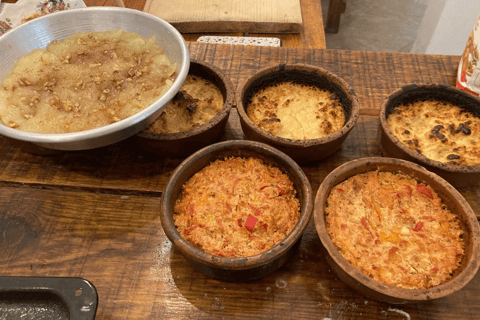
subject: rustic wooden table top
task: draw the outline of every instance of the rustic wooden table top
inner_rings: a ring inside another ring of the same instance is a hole
[[[349,288],[335,276],[320,253],[320,243],[312,219],[293,258],[278,270],[259,280],[243,283],[229,283],[209,278],[194,269],[171,244],[164,234],[160,220],[160,196],[173,170],[181,163],[182,159],[161,158],[140,152],[130,140],[96,150],[60,153],[46,156],[27,153],[4,138],[0,136],[0,276],[33,276],[82,277],[92,282],[97,289],[99,297],[97,319],[346,319],[477,319],[480,312],[480,273],[460,292],[441,299],[417,304],[397,306],[373,301]],[[302,167],[315,192],[328,173],[345,162],[362,157],[380,156],[378,109],[385,96],[396,88],[413,83],[440,83],[453,86],[459,57],[296,48],[278,48],[220,45],[191,42],[189,46],[192,58],[205,60],[219,67],[237,85],[260,68],[280,63],[307,63],[323,67],[339,75],[353,87],[360,101],[361,111],[360,119],[340,150],[318,163]],[[480,211],[479,188],[459,189],[478,215]],[[242,139],[242,134],[234,111],[223,139]]]
[[[302,32],[298,34],[249,34],[249,36],[256,37],[274,37],[280,39],[283,47],[321,48],[326,48],[325,34],[322,15],[321,0],[300,0],[302,14],[303,26]],[[84,0],[84,3],[88,6],[116,6],[118,1],[112,0]],[[205,33],[201,34],[183,34],[186,41],[196,41],[201,35],[210,35],[241,36],[245,35],[241,33],[216,34],[218,33]],[[123,0],[125,7],[139,10],[143,10],[147,0]]]

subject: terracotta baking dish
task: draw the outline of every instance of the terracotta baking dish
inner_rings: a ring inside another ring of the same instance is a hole
[[[161,221],[165,233],[175,246],[193,266],[206,275],[223,280],[232,281],[246,281],[259,278],[279,268],[292,256],[299,244],[303,233],[311,217],[313,210],[313,197],[310,183],[301,169],[291,158],[279,151],[267,145],[258,142],[237,140],[231,140],[214,144],[199,151],[189,157],[177,167],[168,182],[162,197],[161,214]],[[217,159],[223,159],[227,157],[250,157],[250,156],[258,158],[269,164],[279,168],[290,177],[296,190],[301,209],[299,220],[291,232],[283,241],[264,252],[258,255],[239,258],[222,257],[208,253],[197,248],[181,237],[175,226],[173,221],[174,205],[181,192],[183,185],[191,176]]]
[[[425,167],[430,171],[434,172],[442,177],[456,187],[464,187],[480,184],[480,165],[470,166],[464,166],[441,162],[430,159],[404,145],[392,132],[387,124],[387,118],[396,106],[417,101],[433,100],[444,101],[457,105],[471,112],[478,117],[480,117],[480,98],[476,97],[471,94],[457,88],[442,85],[430,84],[425,85],[411,85],[400,88],[389,95],[382,103],[379,116],[381,136],[380,142],[382,153],[386,156],[398,158],[415,162]]]
[[[146,131],[142,131],[135,136],[137,145],[145,151],[159,155],[163,157],[185,157],[200,149],[213,143],[219,141],[224,132],[226,124],[228,120],[230,110],[234,102],[234,91],[232,83],[223,73],[220,69],[213,65],[201,60],[191,60],[190,65],[189,74],[198,76],[210,81],[220,89],[224,99],[224,106],[216,116],[206,123],[196,128],[183,132],[165,134]]]
[[[281,64],[276,66],[262,69],[256,73],[239,86],[236,95],[236,103],[240,118],[242,129],[247,139],[266,143],[284,152],[300,163],[305,163],[320,160],[330,155],[339,149],[358,120],[359,114],[359,106],[357,98],[353,90],[345,81],[334,74],[320,67],[302,64]],[[249,103],[253,95],[262,88],[286,81],[291,81],[314,86],[331,91],[333,94],[338,96],[345,110],[346,122],[344,126],[338,131],[325,137],[317,139],[300,140],[296,140],[279,137],[263,130],[254,124],[247,115],[245,109]]]
[[[355,290],[372,299],[388,303],[401,304],[441,298],[459,291],[474,277],[479,267],[480,251],[480,228],[476,217],[472,209],[458,191],[442,178],[417,164],[399,159],[389,158],[364,158],[349,162],[340,166],[329,174],[322,183],[316,194],[314,212],[315,225],[326,255],[327,261],[330,266],[342,281]],[[326,229],[325,218],[325,207],[329,194],[333,187],[352,176],[374,170],[396,172],[402,172],[432,187],[434,191],[438,194],[450,211],[457,215],[464,228],[465,256],[459,269],[454,272],[453,278],[443,284],[426,289],[405,289],[383,284],[371,278],[354,268],[337,250]]]

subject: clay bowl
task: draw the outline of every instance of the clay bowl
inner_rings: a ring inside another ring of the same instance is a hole
[[[135,136],[137,145],[145,151],[164,157],[185,157],[200,149],[220,140],[221,137],[224,133],[225,127],[228,120],[230,110],[234,102],[234,90],[231,81],[224,75],[222,71],[213,65],[204,61],[196,60],[191,60],[190,65],[189,74],[198,76],[210,81],[220,89],[224,99],[224,106],[211,120],[204,124],[188,131],[175,133],[156,133],[145,130],[142,131]]]
[[[359,114],[359,106],[357,98],[353,90],[345,81],[334,74],[319,67],[301,64],[282,64],[272,67],[268,67],[260,70],[238,87],[236,98],[236,103],[243,132],[247,139],[262,142],[271,145],[287,154],[299,163],[313,162],[327,157],[339,149],[358,120]],[[345,111],[346,123],[339,131],[325,137],[317,139],[297,140],[289,139],[276,136],[260,128],[252,122],[246,113],[246,108],[254,94],[261,89],[285,81],[291,81],[303,84],[316,86],[321,89],[328,90],[339,97]]]
[[[329,265],[342,281],[355,290],[371,299],[389,303],[400,304],[424,301],[444,297],[460,290],[474,277],[479,267],[480,251],[480,228],[476,217],[472,209],[458,191],[442,178],[417,164],[399,159],[389,158],[364,158],[349,162],[340,166],[329,174],[322,183],[317,192],[315,200],[314,215],[316,229],[322,243],[322,247]],[[441,198],[450,211],[457,215],[464,228],[465,256],[459,268],[454,273],[453,278],[442,284],[426,289],[406,289],[383,284],[371,278],[354,268],[337,250],[326,229],[325,218],[325,206],[331,190],[338,184],[352,176],[374,170],[401,172],[429,185]]]
[[[380,142],[382,153],[386,156],[393,157],[415,162],[422,165],[430,171],[434,172],[444,178],[454,186],[458,188],[480,184],[480,165],[470,166],[464,166],[448,163],[444,163],[430,159],[422,154],[418,153],[404,145],[392,132],[387,124],[387,118],[392,112],[396,106],[417,101],[434,100],[443,101],[458,105],[466,110],[471,112],[478,117],[480,117],[480,98],[476,97],[471,94],[457,88],[442,85],[429,84],[425,85],[410,85],[399,89],[390,94],[382,103],[379,116],[380,120],[380,124],[381,138]]]
[[[293,255],[299,244],[303,233],[311,217],[313,210],[313,196],[309,181],[299,166],[288,156],[269,146],[258,142],[238,140],[217,143],[202,149],[189,157],[180,164],[174,172],[167,184],[162,197],[161,212],[161,220],[164,231],[173,244],[193,266],[201,272],[211,277],[228,281],[246,281],[259,278],[279,268]],[[300,215],[299,220],[293,230],[283,241],[264,252],[258,255],[239,258],[220,257],[206,252],[197,248],[181,237],[173,222],[174,205],[184,184],[191,176],[217,159],[232,157],[256,157],[271,165],[281,168],[284,173],[288,174],[294,185],[300,204]]]

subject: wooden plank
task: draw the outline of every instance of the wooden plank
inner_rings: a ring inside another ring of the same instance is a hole
[[[302,18],[299,0],[268,0],[260,1],[254,0],[232,1],[206,0],[179,0],[174,2],[154,0],[147,0],[144,11],[160,17],[170,23],[182,33],[223,32],[274,33],[300,33],[302,26]]]
[[[250,33],[249,36],[256,37],[275,37],[280,39],[283,47],[323,48],[326,48],[325,34],[323,30],[323,21],[321,5],[320,1],[316,0],[300,0],[302,19],[303,23],[301,33],[299,34],[264,34]],[[245,33],[241,32],[237,33],[217,33],[182,34],[186,41],[193,42],[203,35],[245,36]],[[144,10],[146,0],[124,0],[125,7],[140,10]],[[115,6],[115,0],[83,0],[87,6]]]

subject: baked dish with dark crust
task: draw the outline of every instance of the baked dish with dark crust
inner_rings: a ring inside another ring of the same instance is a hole
[[[398,139],[406,146],[416,152],[430,159],[444,163],[450,163],[465,166],[480,165],[480,119],[472,113],[448,102],[442,101],[426,100],[428,101],[417,101],[412,103],[397,105],[387,117],[387,125],[395,136]]]
[[[345,124],[346,119],[344,108],[341,104],[340,99],[330,91],[321,89],[313,85],[309,85],[288,81],[263,88],[254,94],[246,109],[246,113],[253,123],[262,129],[274,135],[279,137],[297,140],[316,139],[327,136],[340,130]]]

